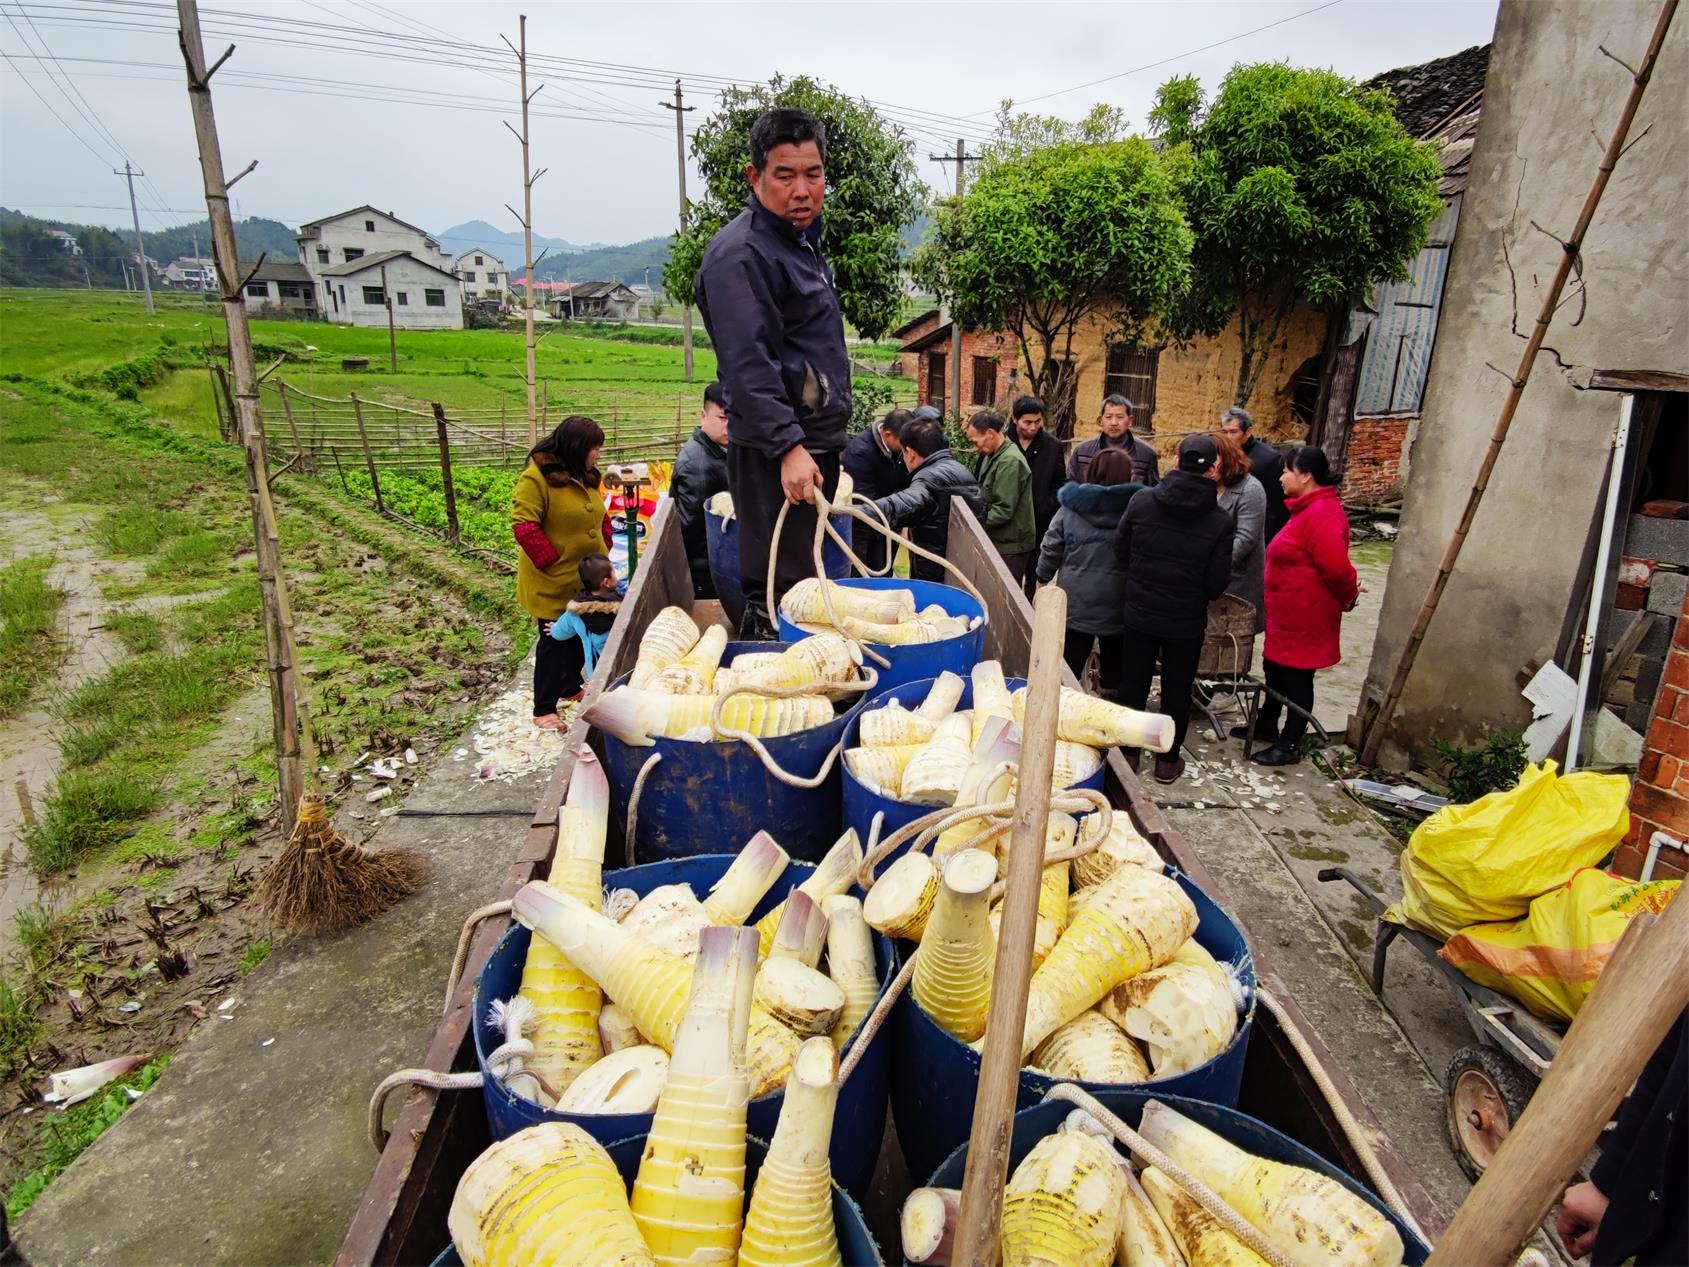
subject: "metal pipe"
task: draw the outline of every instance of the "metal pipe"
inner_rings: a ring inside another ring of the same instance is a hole
[[[1615,430],[1601,531],[1593,573],[1577,682],[1576,704],[1571,721],[1564,768],[1567,773],[1577,768],[1580,759],[1585,717],[1590,708],[1587,696],[1595,664],[1599,623],[1606,599],[1605,579],[1612,555],[1612,544],[1634,403],[1632,394],[1622,396],[1619,422]],[[1603,702],[1597,699],[1592,707],[1600,708]]]

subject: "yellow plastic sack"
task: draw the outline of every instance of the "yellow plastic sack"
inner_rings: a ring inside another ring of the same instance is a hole
[[[1524,915],[1532,898],[1564,885],[1577,870],[1597,864],[1628,831],[1629,780],[1624,776],[1578,771],[1561,778],[1553,761],[1527,766],[1516,788],[1438,811],[1415,830],[1400,861],[1404,897],[1385,912],[1384,918],[1445,939],[1472,924],[1512,920]]]
[[[1526,917],[1512,922],[1481,924],[1463,930],[1444,945],[1439,954],[1470,979],[1516,998],[1541,1018],[1571,1021],[1593,988],[1631,918],[1643,911],[1659,914],[1681,886],[1677,879],[1641,883],[1593,868],[1579,871],[1567,885],[1533,900]]]

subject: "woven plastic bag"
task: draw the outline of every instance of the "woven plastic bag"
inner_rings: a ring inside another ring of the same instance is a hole
[[[1440,951],[1441,957],[1474,981],[1516,998],[1541,1018],[1571,1022],[1593,988],[1630,920],[1643,911],[1659,914],[1681,886],[1677,879],[1641,883],[1593,868],[1579,871],[1567,885],[1534,899],[1525,918],[1510,922],[1473,925],[1450,939]]]
[[[1565,884],[1577,870],[1598,864],[1628,831],[1629,780],[1624,776],[1581,771],[1562,777],[1551,760],[1527,766],[1516,787],[1436,812],[1416,829],[1400,859],[1403,897],[1383,917],[1445,939],[1469,925],[1514,920],[1525,914],[1532,899]]]

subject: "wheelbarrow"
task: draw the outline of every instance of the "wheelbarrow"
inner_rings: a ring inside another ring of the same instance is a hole
[[[1447,983],[1477,1041],[1455,1053],[1444,1076],[1445,1107],[1444,1122],[1449,1145],[1463,1171],[1475,1181],[1487,1167],[1529,1101],[1557,1051],[1563,1032],[1528,1012],[1519,1002],[1469,979],[1440,957],[1441,941],[1418,930],[1382,920],[1387,903],[1348,867],[1329,867],[1316,873],[1320,882],[1345,881],[1369,903],[1376,915],[1370,986],[1382,1000],[1388,949],[1397,939],[1410,943]]]

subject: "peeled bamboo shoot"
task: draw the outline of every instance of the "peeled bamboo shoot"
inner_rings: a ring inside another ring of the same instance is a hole
[[[1068,688],[1063,688],[1059,708],[1057,739],[1103,749],[1114,747],[1145,748],[1163,754],[1171,749],[1174,729],[1172,719],[1164,714],[1139,711]],[[1014,693],[1014,715],[1019,722],[1024,718],[1025,687]]]
[[[837,634],[828,633],[811,636],[792,644],[773,662],[735,672],[734,681],[737,688],[782,689],[806,688],[854,681],[862,659],[860,648],[848,639]]]
[[[905,589],[877,589],[842,585],[828,581],[828,594],[834,614],[841,619],[850,616],[879,623],[894,624],[914,618],[916,610],[912,591]],[[814,577],[806,577],[792,586],[780,603],[781,614],[794,623],[825,624],[829,619],[821,591],[822,581]]]
[[[1128,1169],[1126,1173],[1126,1192],[1122,1210],[1122,1221],[1116,1259],[1117,1267],[1186,1267],[1185,1261],[1169,1229],[1156,1210],[1135,1174]]]
[[[718,625],[711,625],[702,635],[694,646],[680,660],[655,674],[644,685],[644,689],[679,694],[705,695],[710,693],[718,672],[727,641],[727,629]]]
[[[1130,1037],[1096,1011],[1087,1011],[1056,1030],[1033,1054],[1029,1063],[1056,1079],[1091,1083],[1128,1084],[1147,1082],[1150,1077],[1150,1069],[1144,1057]]]
[[[1177,1186],[1156,1168],[1150,1167],[1142,1171],[1141,1184],[1189,1267],[1266,1267],[1266,1262],[1233,1234],[1191,1196]]]
[[[826,943],[827,919],[820,905],[810,899],[807,894],[797,891],[783,905],[781,919],[767,957],[794,959],[809,968],[816,968]]]
[[[846,768],[858,782],[888,799],[895,800],[901,799],[901,788],[904,771],[915,754],[921,751],[922,745],[918,743],[901,746],[847,748],[842,754]]]
[[[959,701],[965,684],[959,675],[946,669],[935,679],[926,697],[914,710],[921,716],[935,723],[954,712]]]
[[[1094,851],[1074,860],[1073,877],[1076,885],[1083,887],[1102,883],[1121,865],[1137,865],[1159,871],[1163,869],[1162,861],[1152,846],[1136,830],[1125,812],[1117,811],[1113,814],[1111,829]],[[1087,821],[1087,832],[1095,831]]]
[[[919,1188],[910,1193],[903,1205],[900,1220],[900,1237],[905,1260],[916,1267],[949,1267],[952,1260],[954,1236],[960,1216],[960,1190],[945,1188]]]
[[[848,636],[860,642],[887,646],[912,645],[936,642],[958,637],[968,632],[970,623],[967,617],[942,615],[938,617],[923,617],[895,624],[873,622],[850,616],[841,616],[840,628]]]
[[[638,901],[618,922],[621,927],[636,934],[651,945],[690,960],[697,954],[700,931],[713,923],[688,884],[672,884],[655,887]]]
[[[1335,1181],[1315,1171],[1252,1155],[1158,1100],[1146,1103],[1139,1131],[1180,1166],[1214,1190],[1274,1246],[1300,1267],[1399,1267],[1405,1252],[1399,1233],[1373,1206]],[[1144,1186],[1156,1197],[1146,1172]]]
[[[914,998],[933,1021],[964,1044],[976,1040],[984,1033],[995,959],[995,942],[987,921],[990,889],[998,874],[994,857],[980,850],[962,850],[945,861],[937,897],[917,954],[910,985]]]
[[[919,712],[902,707],[894,701],[886,706],[861,714],[859,726],[859,741],[864,748],[877,748],[917,746],[931,739],[937,725],[937,720],[926,717]]]
[[[863,902],[864,916],[871,928],[892,938],[920,941],[938,895],[939,879],[936,864],[924,853],[910,852],[897,859],[879,876]]]
[[[1186,942],[1169,962],[1141,974],[1114,988],[1099,1004],[1097,1010],[1131,1036],[1146,1044],[1156,1077],[1165,1077],[1195,1069],[1223,1051],[1237,1030],[1237,1014],[1228,974],[1193,940]]]
[[[1003,1267],[1112,1267],[1118,1240],[1125,1183],[1120,1157],[1112,1148],[1087,1133],[1066,1130],[1041,1138],[1015,1169],[1004,1191],[1001,1242]]]
[[[716,740],[721,736],[713,730],[712,716],[718,697],[714,695],[674,696],[622,686],[603,695],[582,714],[588,721],[633,747],[652,746],[656,738]],[[807,696],[779,699],[766,696],[745,694],[732,696],[722,708],[721,726],[764,738],[779,737],[826,724],[834,718],[832,703],[820,696]]]
[[[755,1002],[777,1021],[805,1038],[829,1033],[844,1011],[844,997],[841,988],[824,974],[794,958],[769,957],[757,973]]]
[[[643,1044],[625,1048],[604,1057],[576,1078],[554,1107],[560,1112],[574,1114],[648,1114],[655,1109],[667,1076],[669,1058],[659,1047]]]
[[[644,1041],[628,1014],[614,1003],[605,1003],[598,1014],[598,1030],[603,1051],[606,1056],[633,1046],[640,1045]]]
[[[711,923],[742,926],[789,863],[789,854],[765,831],[758,831],[743,847],[701,905]]]
[[[696,624],[685,610],[677,606],[663,608],[651,621],[640,640],[636,664],[630,675],[629,684],[636,688],[644,687],[656,674],[681,660],[699,641],[700,633]]]
[[[855,882],[856,873],[864,857],[855,829],[847,828],[822,859],[799,884],[796,890],[818,903],[830,896],[847,892]],[[756,926],[759,936],[759,953],[764,957],[768,954],[784,910],[783,901],[760,920]]]
[[[842,1050],[862,1022],[873,1009],[880,987],[876,967],[872,934],[864,918],[861,901],[849,895],[833,895],[821,903],[827,920],[827,972],[843,994],[844,1007],[832,1031],[834,1044]]]
[[[952,713],[940,721],[931,740],[912,756],[903,773],[901,797],[904,802],[939,805],[953,805],[972,754],[971,726],[969,714]]]
[[[1000,662],[994,660],[977,662],[972,671],[972,727],[971,742],[976,748],[988,721],[994,716],[1017,725],[1012,700],[1006,685]]]
[[[741,1267],[842,1267],[834,1219],[828,1154],[838,1090],[838,1053],[826,1038],[813,1038],[804,1044],[793,1062],[775,1132],[757,1179],[746,1215],[738,1262]]]

